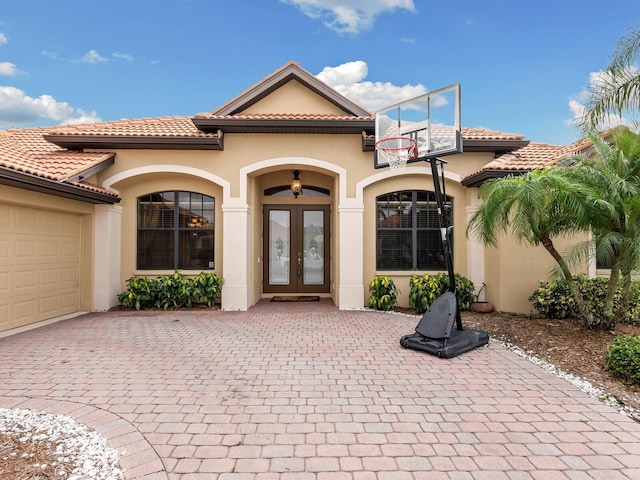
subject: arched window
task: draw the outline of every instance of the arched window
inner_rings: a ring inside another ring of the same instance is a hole
[[[435,196],[433,192],[417,190],[404,190],[381,195],[376,198],[376,270],[397,270],[401,271],[422,270],[445,270],[446,266],[443,251]],[[453,199],[447,196],[446,203],[452,207]]]
[[[137,268],[141,270],[151,269],[166,270],[201,270],[214,268],[215,198],[200,193],[180,191],[167,191],[149,194],[138,198],[137,253]]]

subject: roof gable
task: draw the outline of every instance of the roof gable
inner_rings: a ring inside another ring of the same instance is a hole
[[[346,112],[343,109],[311,90],[305,85],[294,79],[293,79],[272,92],[255,103],[249,106],[241,112],[242,115],[279,114],[323,115],[344,116]]]
[[[337,108],[339,113],[362,117],[370,117],[371,113],[349,100],[302,68],[295,62],[290,62],[217,109],[211,112],[211,116],[230,116],[245,112],[253,106],[285,85],[294,80],[311,91],[318,95]],[[255,113],[320,113],[318,112],[257,112]]]

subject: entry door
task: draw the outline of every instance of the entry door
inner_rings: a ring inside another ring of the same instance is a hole
[[[290,206],[286,205],[264,206],[264,270],[263,289],[265,293],[322,293],[329,292],[329,258],[329,207],[313,205]]]

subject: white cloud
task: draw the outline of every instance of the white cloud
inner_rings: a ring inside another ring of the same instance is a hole
[[[403,9],[412,12],[416,11],[413,0],[286,0],[280,1],[297,6],[303,13],[311,18],[322,20],[326,27],[335,31],[340,34],[356,34],[364,30],[371,28],[377,16],[385,12]]]
[[[112,57],[130,62],[133,61],[133,56],[127,53],[114,52],[113,54],[112,52]]]
[[[334,67],[325,67],[316,77],[330,86],[353,102],[372,112],[379,110],[393,104],[401,102],[426,93],[427,89],[421,84],[413,85],[396,86],[389,82],[373,82],[364,80],[368,74],[368,65],[363,61],[353,61]]]
[[[68,61],[74,63],[81,63],[92,64],[107,63],[111,60],[107,57],[103,57],[96,49],[92,49],[80,58],[71,59],[59,57],[57,53],[52,51],[44,50],[40,53],[44,56],[52,60],[59,60]],[[111,54],[112,59],[123,60],[130,62],[134,60],[133,56],[127,53],[119,52],[115,52]]]
[[[1,31],[0,33],[0,45],[6,44],[8,41],[7,37]]]
[[[88,113],[81,109],[72,107],[67,103],[58,101],[50,95],[42,95],[37,98],[28,97],[23,90],[9,86],[0,86],[0,128],[21,127],[50,122],[57,122],[61,124],[81,123],[89,123],[101,120],[94,111]]]
[[[46,50],[44,50],[40,53],[44,56],[53,60],[57,60],[58,58],[58,57],[57,53]]]
[[[577,94],[571,96],[568,106],[572,114],[571,118],[564,121],[565,125],[570,126],[578,125],[580,121],[584,116],[586,112],[586,105],[589,99],[591,92],[607,84],[611,78],[608,72],[600,70],[596,72],[591,72],[589,76],[589,87],[584,89]],[[607,114],[600,126],[601,130],[606,130],[621,125],[633,126],[632,122],[628,119],[622,116],[614,114]],[[629,68],[629,75],[638,75],[638,68],[636,64]]]
[[[96,64],[101,63],[108,62],[107,58],[103,57],[95,50],[91,50],[85,54],[79,61],[83,63]]]
[[[9,76],[15,76],[18,72],[18,71],[15,64],[8,62],[0,62],[0,75]]]

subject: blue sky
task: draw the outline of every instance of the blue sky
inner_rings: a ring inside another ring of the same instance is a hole
[[[293,59],[312,74],[317,75],[346,96],[371,111],[459,81],[462,86],[462,124],[467,127],[480,127],[523,134],[530,140],[567,145],[578,138],[578,130],[570,124],[592,82],[606,66],[618,39],[640,24],[639,0],[539,0],[532,2],[509,0],[358,0],[39,0],[6,1],[0,10],[0,128],[23,127],[171,115],[190,115],[213,110]]]

